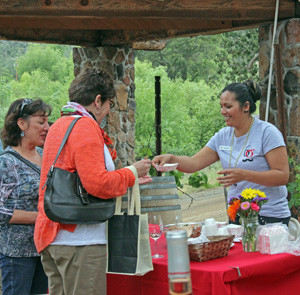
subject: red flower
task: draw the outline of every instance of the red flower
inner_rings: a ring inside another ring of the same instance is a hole
[[[240,208],[241,202],[240,200],[236,200],[232,202],[232,203],[228,208],[227,213],[229,218],[234,222],[235,222],[236,215],[239,208]]]

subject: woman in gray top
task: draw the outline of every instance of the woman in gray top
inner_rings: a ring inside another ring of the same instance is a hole
[[[232,197],[237,196],[246,188],[258,189],[264,192],[270,201],[262,206],[259,217],[259,223],[263,224],[277,222],[282,222],[288,224],[290,217],[290,213],[287,200],[287,193],[286,184],[289,178],[289,167],[286,147],[282,135],[276,127],[269,123],[260,120],[250,115],[256,110],[256,101],[261,98],[261,91],[259,86],[252,80],[248,80],[243,83],[232,83],[224,88],[220,98],[221,114],[224,118],[227,126],[223,128],[212,137],[204,148],[192,157],[182,156],[176,156],[171,154],[167,154],[156,156],[151,163],[163,165],[166,163],[179,163],[177,170],[188,173],[192,173],[202,169],[220,160],[223,168],[218,174],[222,175],[216,179],[225,187],[230,187],[228,194],[228,200]]]
[[[49,128],[48,121],[48,117],[51,112],[51,107],[39,99],[35,100],[29,99],[19,99],[12,103],[5,118],[4,128],[2,131],[2,137],[6,148],[4,152],[0,157],[0,265],[2,273],[2,285],[3,295],[16,295],[43,294],[47,293],[48,285],[48,280],[44,272],[39,255],[36,250],[33,239],[34,230],[34,226],[37,216],[38,195],[40,178],[40,169],[42,162],[42,149],[38,147],[43,145]]]

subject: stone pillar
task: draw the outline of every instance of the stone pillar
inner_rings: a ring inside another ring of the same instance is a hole
[[[289,146],[289,154],[294,158],[296,162],[300,163],[300,19],[290,19],[278,23],[279,42],[282,54],[283,77],[284,85],[284,97],[286,109],[286,116],[287,124],[286,128],[287,132],[287,139]],[[259,42],[260,46],[259,59],[259,68],[260,82],[263,92],[263,98],[260,105],[260,116],[263,120],[265,117],[265,113],[267,93],[269,74],[269,67],[273,33],[273,23],[260,26],[259,31]],[[273,79],[271,91],[270,104],[269,121],[278,126],[278,124],[276,90],[276,83],[273,71]]]
[[[135,143],[135,109],[136,107],[134,95],[135,84],[134,86],[135,73],[134,62],[135,64],[134,53],[134,49],[127,47],[120,48],[114,47],[92,47],[88,48],[73,48],[74,73],[75,77],[83,67],[94,67],[95,69],[104,71],[110,75],[114,80],[117,93],[116,98],[116,105],[110,112],[107,122],[104,129],[113,141],[117,152],[118,157],[115,162],[116,170],[131,164],[135,161],[134,149]]]

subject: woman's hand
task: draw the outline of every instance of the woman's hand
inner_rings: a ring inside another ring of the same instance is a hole
[[[222,170],[216,174],[220,174],[224,176],[222,176],[217,178],[217,179],[221,185],[222,183],[224,187],[227,187],[235,184],[244,180],[245,180],[245,176],[246,170],[238,168],[233,168],[235,169],[226,169]]]
[[[225,187],[230,186],[242,181],[246,181],[265,186],[279,186],[284,185],[288,182],[289,176],[289,169],[287,152],[285,147],[281,146],[270,151],[265,155],[265,157],[271,169],[264,171],[258,171],[242,169],[238,168],[232,169],[224,169],[217,173],[225,175],[217,178],[218,182]]]
[[[9,222],[10,223],[15,224],[13,223],[22,224],[34,224],[36,220],[38,213],[37,211],[30,211],[18,210],[14,210],[12,217]]]
[[[164,155],[159,155],[154,157],[152,161],[152,165],[154,166],[155,165],[160,165],[162,166],[167,163],[172,163],[171,160],[171,158],[174,156],[171,154],[162,154]]]
[[[137,169],[138,177],[142,177],[146,176],[149,172],[151,165],[151,160],[146,158],[145,158],[141,160],[136,162],[133,164],[131,165],[133,166]]]
[[[148,175],[147,175],[143,177],[141,177],[137,180],[139,180],[139,185],[142,185],[150,182],[154,180]]]

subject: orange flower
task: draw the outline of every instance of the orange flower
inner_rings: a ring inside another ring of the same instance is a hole
[[[240,200],[235,200],[228,208],[227,213],[229,218],[234,222],[235,220],[238,209],[240,208],[241,202]]]

